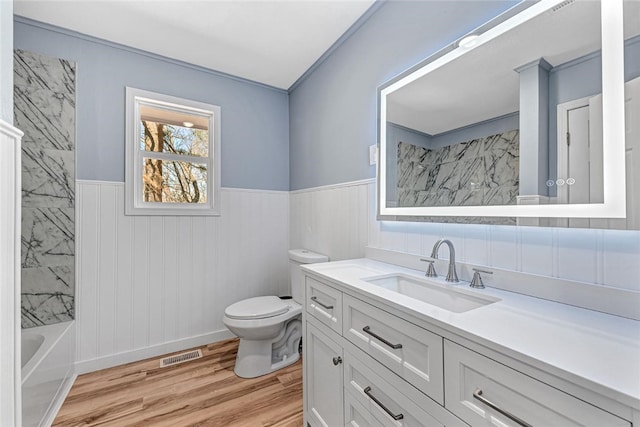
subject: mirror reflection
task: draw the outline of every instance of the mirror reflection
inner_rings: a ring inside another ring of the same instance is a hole
[[[603,203],[602,70],[601,45],[601,3],[597,1],[568,0],[466,53],[387,95],[385,140],[386,168],[386,207],[478,206],[532,204],[570,204]],[[640,2],[625,0],[625,64],[626,116],[631,115],[640,97],[632,95],[640,83]],[[640,152],[633,152],[640,136],[627,130],[626,152],[628,199],[633,191],[633,170],[640,168],[636,159]],[[567,225],[567,220],[554,220],[547,225],[592,226],[588,218]],[[460,48],[474,46],[472,40],[461,40]],[[640,120],[627,117],[627,128]],[[504,218],[500,223],[515,223],[515,219]]]

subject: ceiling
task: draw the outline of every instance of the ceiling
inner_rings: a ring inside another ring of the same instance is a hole
[[[374,0],[159,0],[14,0],[14,14],[113,42],[129,46],[286,90],[292,86],[365,12],[373,4]]]

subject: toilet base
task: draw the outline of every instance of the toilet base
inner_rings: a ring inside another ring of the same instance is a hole
[[[253,378],[265,375],[295,363],[300,358],[299,347],[301,340],[301,323],[298,317],[289,321],[279,336],[273,339],[265,340],[256,340],[240,339],[239,346],[234,371],[237,376],[244,378]]]
[[[261,359],[253,358],[253,362],[251,362],[249,357],[241,361],[237,357],[234,371],[237,376],[243,378],[254,378],[265,375],[286,367],[298,361],[300,357],[299,353],[295,353],[294,355],[283,360],[272,364],[271,361],[271,355],[267,358]],[[268,365],[263,364],[265,360],[268,360]]]

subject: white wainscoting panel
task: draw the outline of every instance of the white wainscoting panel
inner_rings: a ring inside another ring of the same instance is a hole
[[[290,193],[291,219],[290,234],[291,238],[290,243],[291,248],[305,248],[329,256],[332,261],[364,257],[364,249],[367,243],[368,209],[372,193],[369,188],[375,185],[372,179],[340,185],[314,188],[306,190],[294,191]]]
[[[20,332],[21,258],[21,205],[20,201],[21,187],[21,142],[22,132],[10,124],[0,119],[0,148],[2,152],[0,159],[0,349],[0,420],[0,426],[21,425],[21,336]]]
[[[78,181],[77,297],[76,314],[78,336],[77,359],[80,372],[96,369],[194,345],[207,340],[229,336],[222,322],[224,308],[231,303],[251,296],[288,294],[289,204],[289,192],[284,192],[222,188],[221,217],[153,217],[124,215],[124,183]]]
[[[187,347],[229,336],[222,322],[223,309],[231,303],[251,296],[288,293],[288,248],[300,247],[326,254],[333,260],[364,257],[365,246],[428,256],[435,241],[444,236],[455,243],[458,261],[503,269],[640,291],[640,231],[624,231],[401,222],[376,221],[375,183],[372,179],[338,185],[288,192],[230,189],[222,189],[222,217],[129,217],[124,215],[124,184],[86,181],[78,181],[77,297],[78,359],[80,373]],[[446,250],[442,249],[441,258],[448,258]]]
[[[376,221],[376,186],[372,179],[333,186],[294,191],[291,195],[291,246],[301,246],[329,255],[332,260],[363,257],[365,246],[425,256],[429,256],[435,242],[440,238],[448,238],[455,244],[456,257],[460,262],[620,288],[640,292],[640,231],[577,229],[407,222]],[[440,257],[446,260],[449,256],[445,248],[441,248]],[[366,204],[367,213],[362,210]]]

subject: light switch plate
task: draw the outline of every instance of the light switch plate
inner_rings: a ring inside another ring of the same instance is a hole
[[[375,144],[370,146],[369,147],[369,161],[370,165],[375,165],[377,162],[377,145]]]

